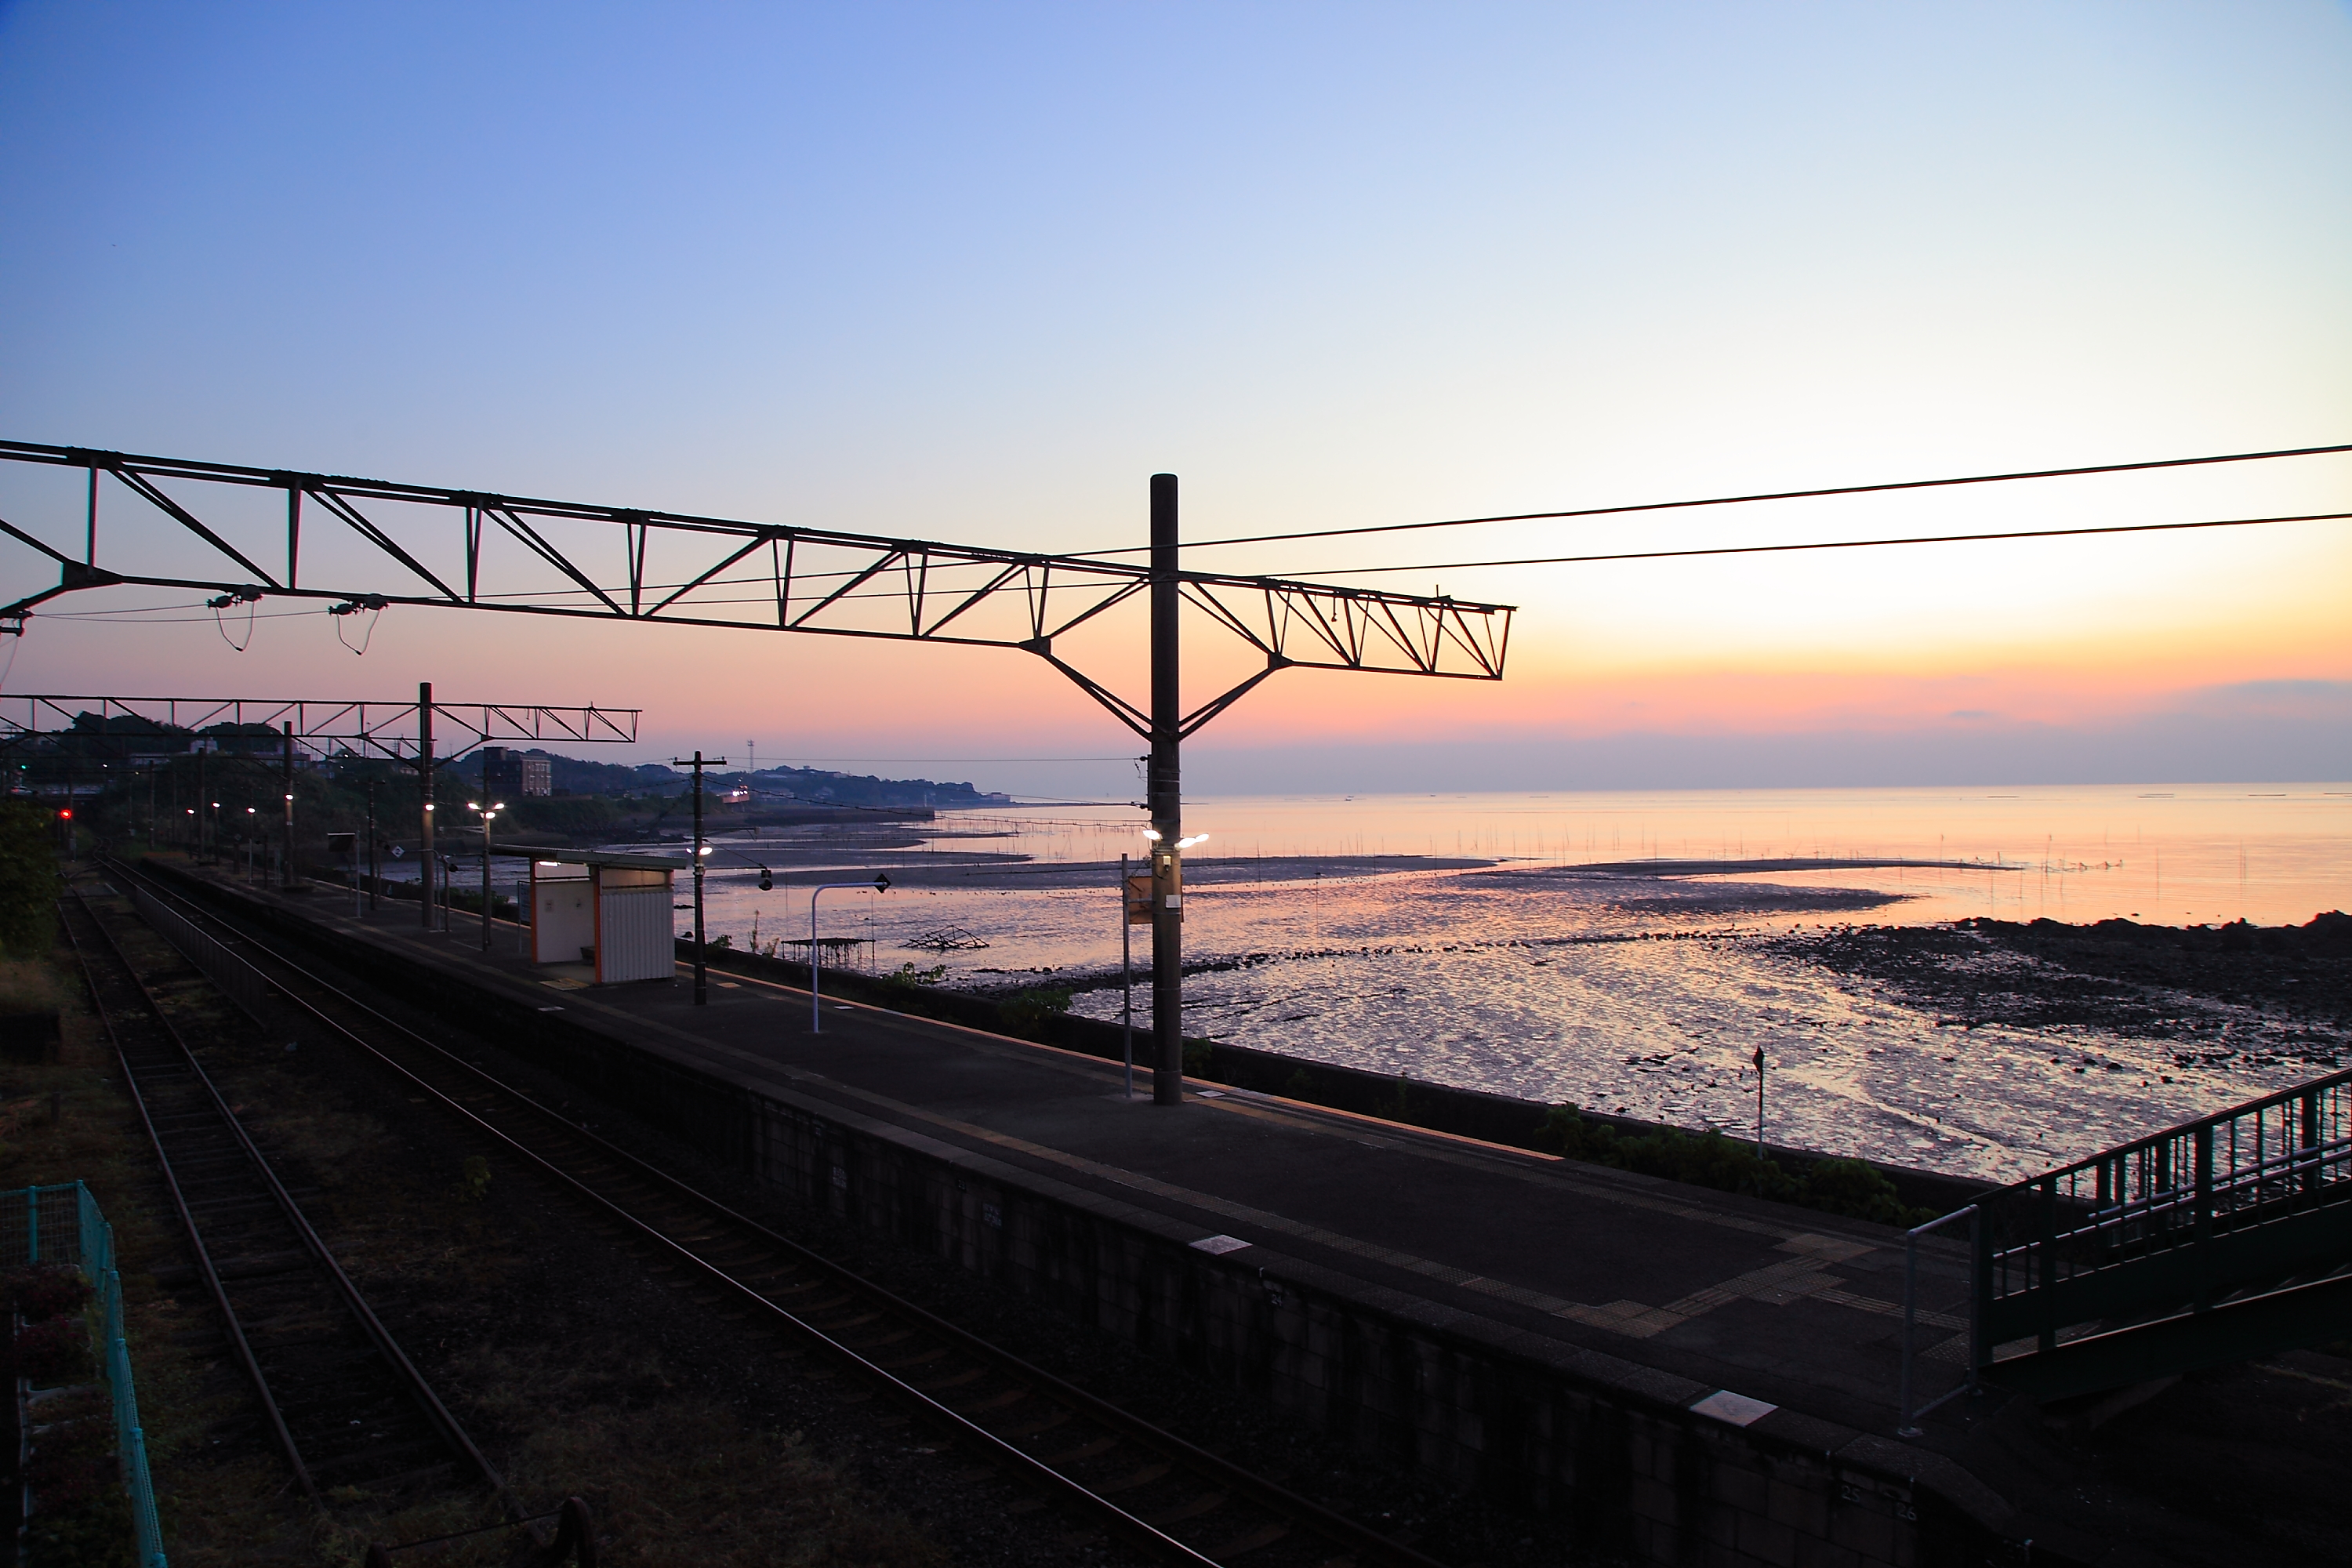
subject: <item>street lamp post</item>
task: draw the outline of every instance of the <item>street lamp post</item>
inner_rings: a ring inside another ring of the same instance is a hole
[[[478,803],[469,802],[467,806],[480,816],[482,836],[482,949],[487,955],[492,949],[492,915],[491,825],[496,816],[504,809],[503,803],[495,802],[487,807]]]
[[[817,898],[824,891],[870,887],[877,892],[887,892],[892,885],[887,873],[877,873],[871,882],[822,884],[812,889],[811,911],[811,930],[809,960],[812,1004],[812,1034],[821,1033],[821,1016],[819,1010],[820,974],[817,915]]]

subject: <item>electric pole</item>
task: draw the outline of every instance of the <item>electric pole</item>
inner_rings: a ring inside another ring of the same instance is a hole
[[[433,929],[433,884],[436,861],[434,808],[433,742],[432,722],[433,715],[432,683],[421,682],[418,689],[418,718],[419,732],[417,767],[422,795],[420,865],[422,923],[427,933]]]
[[[368,878],[367,909],[372,914],[377,907],[379,872],[377,857],[374,805],[374,780],[371,777],[366,784],[367,874]]]
[[[1181,1033],[1181,921],[1180,731],[1182,717],[1179,681],[1178,477],[1163,473],[1150,478],[1150,689],[1147,805],[1152,826],[1152,1016],[1156,1056],[1153,1099],[1156,1105],[1177,1106],[1182,1100],[1183,1043]]]
[[[297,885],[294,854],[294,795],[295,741],[293,725],[289,722],[284,725],[282,784],[284,813],[282,841],[281,889],[291,892]]]
[[[727,758],[706,759],[698,750],[691,759],[673,759],[672,765],[692,767],[693,856],[692,875],[694,977],[693,1005],[701,1006],[708,1004],[704,912],[704,857],[703,772],[706,765],[727,766]],[[813,948],[811,960],[813,967],[815,961]]]

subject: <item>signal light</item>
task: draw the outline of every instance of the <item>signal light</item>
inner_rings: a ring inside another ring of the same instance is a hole
[[[73,814],[70,807],[60,809],[58,815],[59,820],[71,820]]]
[[[759,888],[762,890],[772,890],[773,885],[772,875],[770,869],[763,865],[761,869],[758,883]]]

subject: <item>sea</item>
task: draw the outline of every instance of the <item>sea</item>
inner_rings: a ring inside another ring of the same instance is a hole
[[[2250,1004],[2226,1024],[2231,1048],[2184,1060],[2177,1042],[2095,1027],[1966,1027],[1890,990],[1815,963],[1791,937],[1850,925],[1929,925],[1963,920],[2297,924],[2352,903],[2352,784],[2150,784],[2116,786],[1234,796],[1188,801],[1185,909],[1185,1032],[1321,1061],[1754,1137],[1759,1114],[1752,1053],[1765,1051],[1764,1131],[1773,1142],[1990,1179],[2011,1179],[2315,1074],[2326,1051],[2275,1049],[2287,1025]],[[947,985],[1069,989],[1074,1011],[1100,1019],[1149,1018],[1149,931],[1122,925],[1118,858],[1143,856],[1143,812],[1130,804],[1038,803],[853,834],[778,827],[714,835],[706,886],[706,930],[744,948],[807,939],[815,884],[847,883],[817,898],[816,935],[861,940],[855,963]]]

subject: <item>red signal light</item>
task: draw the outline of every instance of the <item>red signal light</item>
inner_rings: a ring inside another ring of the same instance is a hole
[[[58,814],[60,820],[70,820],[73,814],[71,808],[61,808]]]

